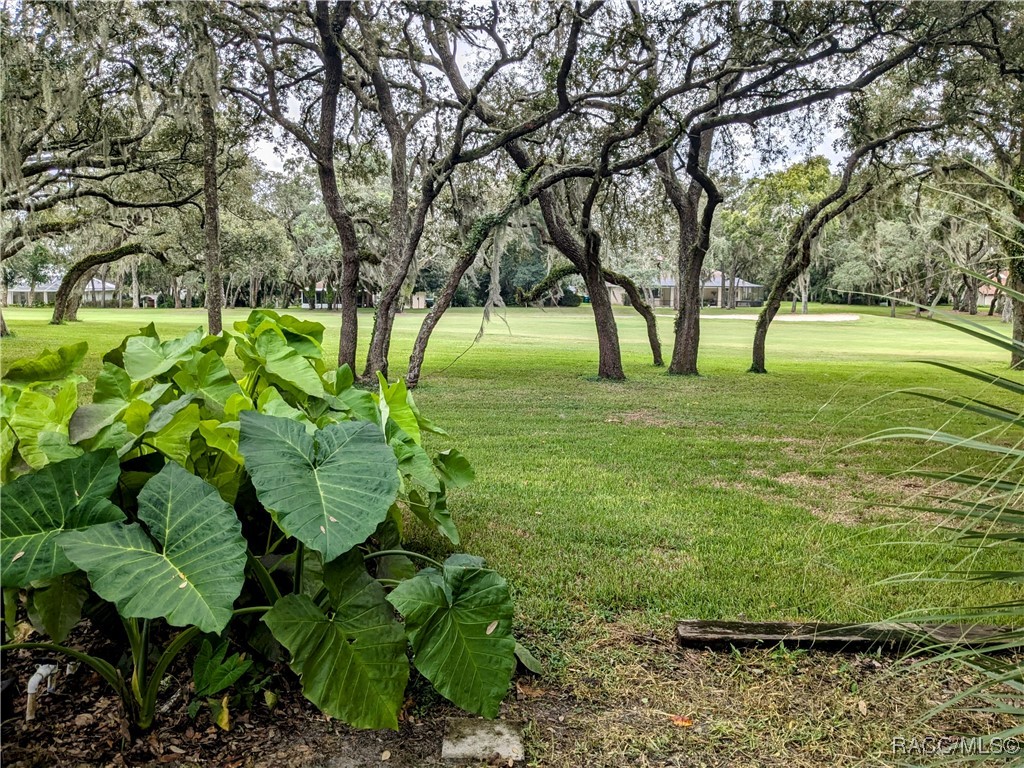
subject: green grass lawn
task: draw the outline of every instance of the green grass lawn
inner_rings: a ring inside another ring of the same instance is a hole
[[[953,565],[962,554],[935,544],[934,521],[908,527],[891,514],[862,507],[861,500],[894,501],[921,492],[923,483],[890,475],[930,456],[931,448],[904,442],[848,447],[850,441],[895,424],[940,426],[949,413],[906,396],[885,396],[901,388],[962,386],[955,376],[909,361],[924,356],[1006,370],[999,352],[937,325],[905,317],[888,319],[885,308],[830,306],[814,310],[861,312],[857,323],[776,323],[769,336],[768,376],[746,374],[753,322],[708,318],[703,324],[702,378],[669,377],[648,362],[643,324],[631,310],[622,307],[618,315],[628,382],[596,382],[596,343],[588,309],[510,310],[473,346],[481,310],[451,310],[436,331],[416,400],[474,462],[479,480],[451,500],[467,551],[483,555],[514,584],[521,629],[552,653],[582,620],[622,616],[660,627],[677,618],[825,619],[848,620],[876,619],[932,605],[994,596],[951,585],[884,583],[897,574]],[[3,358],[14,359],[46,346],[86,339],[91,347],[84,373],[96,372],[100,355],[139,325],[154,321],[166,339],[204,323],[200,310],[82,310],[80,323],[50,327],[46,309],[11,309],[4,312],[16,336],[3,342]],[[392,348],[393,375],[401,375],[421,313],[400,315]],[[303,312],[328,326],[327,347],[337,346],[337,315]],[[962,466],[964,458],[946,454],[926,462],[937,467]],[[670,341],[671,317],[667,309],[661,319],[666,350]],[[227,312],[227,322],[245,317],[245,309]],[[421,533],[435,549],[443,544]],[[372,318],[360,318],[367,333]]]
[[[507,716],[524,721],[531,764],[574,766],[701,764],[813,766],[890,763],[891,737],[922,732],[914,719],[972,679],[956,668],[914,670],[869,658],[770,651],[722,654],[678,650],[671,635],[674,620],[684,618],[872,620],[954,603],[983,604],[1007,598],[1008,591],[920,580],[893,582],[896,575],[955,567],[967,553],[942,545],[941,518],[909,521],[879,505],[926,493],[925,482],[894,474],[917,464],[948,470],[969,466],[972,457],[913,443],[851,443],[894,424],[978,430],[983,423],[947,410],[897,392],[914,386],[965,391],[963,381],[944,371],[909,361],[925,357],[1007,371],[997,350],[904,312],[890,320],[887,308],[828,306],[814,312],[857,312],[856,323],[775,323],[768,339],[768,376],[747,374],[753,322],[709,317],[702,325],[701,378],[671,377],[650,365],[643,323],[626,307],[618,315],[628,382],[595,381],[597,351],[589,309],[510,310],[474,345],[481,310],[451,310],[436,331],[416,399],[477,467],[477,482],[450,499],[467,551],[485,556],[514,585],[518,634],[548,663],[549,675],[508,698]],[[1,343],[4,361],[84,338],[91,346],[83,373],[96,374],[101,356],[127,333],[153,320],[165,339],[204,324],[203,311],[81,310],[82,323],[50,327],[45,309],[9,309],[4,313],[16,336]],[[393,376],[402,374],[422,312],[399,316],[392,351]],[[337,350],[337,314],[300,312],[326,324],[329,352]],[[439,553],[446,547],[438,535],[418,530],[419,545]],[[668,722],[670,713],[691,714],[698,726],[682,731]],[[669,350],[672,312],[661,309],[662,336]],[[988,552],[984,565],[1007,566],[1009,553]],[[958,720],[948,726],[972,732],[989,727]],[[372,321],[361,316],[364,340]],[[248,313],[233,309],[227,323]]]

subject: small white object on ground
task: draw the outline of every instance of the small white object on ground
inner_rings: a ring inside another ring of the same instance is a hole
[[[526,758],[519,725],[504,721],[490,721],[468,718],[453,718],[448,720],[446,731],[442,746],[442,758],[448,760],[468,760],[489,761],[497,755],[502,761],[520,761]]]
[[[37,699],[40,686],[45,682],[49,692],[54,691],[52,679],[53,675],[57,672],[58,668],[55,664],[44,664],[38,666],[37,670],[31,677],[27,686],[27,694],[25,716],[26,722],[35,719],[37,708]]]

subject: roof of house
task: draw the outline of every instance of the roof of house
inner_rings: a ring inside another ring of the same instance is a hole
[[[981,283],[978,289],[980,295],[993,295],[1001,289],[988,283]],[[1008,270],[1001,270],[995,277],[995,279],[1002,284],[1005,284],[1007,280],[1008,274]]]
[[[90,292],[111,291],[116,290],[116,285],[105,282],[97,278],[92,278],[85,287],[86,291]],[[35,293],[54,293],[59,289],[61,282],[60,278],[36,284],[35,289]],[[31,289],[28,283],[20,281],[9,286],[9,290],[16,292],[29,292]]]

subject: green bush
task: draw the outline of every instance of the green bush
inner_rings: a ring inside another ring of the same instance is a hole
[[[162,341],[151,324],[105,355],[90,403],[79,404],[77,367],[87,350],[81,343],[7,365],[2,384],[0,557],[7,623],[20,592],[30,619],[52,641],[19,645],[67,653],[92,667],[116,690],[137,728],[152,726],[160,683],[172,660],[202,634],[217,636],[259,614],[274,643],[284,647],[305,695],[326,713],[360,728],[396,728],[411,664],[449,700],[472,713],[495,717],[516,665],[508,584],[478,558],[457,554],[442,562],[403,547],[407,518],[412,517],[458,546],[459,534],[446,505],[447,492],[474,479],[470,463],[454,448],[428,454],[422,443],[424,433],[447,434],[422,415],[404,384],[380,380],[375,392],[358,387],[349,367],[334,368],[323,356],[323,325],[257,309],[231,332],[208,337],[199,329],[182,338]],[[110,604],[121,617],[132,666],[127,670],[59,645],[81,618],[82,609]],[[224,359],[230,347],[241,364],[241,378],[235,376]],[[156,636],[168,639],[161,654],[151,647]],[[222,689],[204,680],[208,695]]]

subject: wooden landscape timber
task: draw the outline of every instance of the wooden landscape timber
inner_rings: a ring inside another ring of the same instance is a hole
[[[1012,644],[1019,632],[989,625],[953,625],[929,626],[921,624],[888,622],[853,625],[817,623],[686,620],[678,623],[676,633],[679,644],[684,647],[726,650],[733,648],[769,648],[780,644],[790,649],[818,650],[839,653],[859,653],[872,651],[903,652],[915,649],[924,650],[951,645],[969,648],[983,647],[992,650],[1003,643]]]

